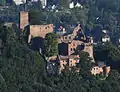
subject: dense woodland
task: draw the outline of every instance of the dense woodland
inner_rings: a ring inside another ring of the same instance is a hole
[[[82,52],[79,53],[80,57],[81,57],[80,62],[77,66],[81,69],[80,71],[82,72],[78,73],[74,72],[74,66],[72,70],[72,71],[67,70],[67,69],[62,73],[60,75],[52,76],[46,74],[46,63],[43,57],[39,55],[40,54],[36,51],[31,50],[28,45],[24,40],[14,29],[6,27],[1,22],[0,27],[0,92],[119,92],[120,90],[120,76],[119,69],[116,70],[112,69],[108,77],[106,78],[102,75],[92,76],[89,71],[92,65],[93,64],[89,62],[90,60],[89,56],[88,58],[88,53]],[[29,12],[30,12],[30,24],[43,24],[52,23],[56,26],[62,25],[67,28],[69,29],[69,25],[72,24],[77,23],[81,23],[86,33],[90,33],[93,37],[96,33],[100,33],[100,31],[105,28],[109,30],[112,38],[112,42],[101,45],[101,44],[94,48],[95,53],[95,59],[98,60],[96,59],[103,61],[111,61],[115,63],[120,61],[120,48],[116,45],[116,41],[119,37],[119,33],[120,18],[119,20],[120,12],[120,0],[79,0],[79,1],[84,7],[83,9],[77,8],[71,10],[67,9],[67,1],[63,3],[62,1],[62,6],[59,6],[59,12],[55,12],[55,10],[51,11],[45,11],[43,10],[39,7],[32,7]],[[50,38],[52,37],[50,35],[52,35],[54,39],[55,35],[54,34],[50,34],[45,37],[45,49],[47,50],[49,46],[53,44],[57,44],[55,40]],[[50,56],[58,53],[55,47],[57,46],[54,46],[49,49],[52,51],[45,51],[45,56]],[[51,0],[51,4],[55,2]],[[51,41],[51,44],[49,44],[49,41]],[[60,8],[63,7],[63,9]]]

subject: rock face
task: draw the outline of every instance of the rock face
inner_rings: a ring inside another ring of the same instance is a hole
[[[47,25],[30,25],[30,29],[29,32],[30,30],[28,41],[29,44],[30,42],[32,37],[38,37],[45,38],[46,34],[49,33],[53,32],[54,28],[53,29],[53,24],[49,24]]]

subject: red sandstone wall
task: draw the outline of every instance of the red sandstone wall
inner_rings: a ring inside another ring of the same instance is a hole
[[[32,36],[33,37],[40,37],[44,38],[47,33],[49,33],[53,32],[54,28],[53,30],[53,24],[49,24],[47,25],[30,25],[30,31],[28,43],[30,42]]]
[[[24,29],[28,24],[29,26],[29,17],[28,12],[20,12],[20,17],[19,15],[20,19],[20,25],[19,25],[21,30],[25,30]]]

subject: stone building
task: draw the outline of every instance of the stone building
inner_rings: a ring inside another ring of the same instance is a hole
[[[81,39],[81,36],[79,39],[78,36],[81,31],[82,31],[80,25],[78,25],[78,26],[74,28],[73,32],[70,34],[58,37],[59,49],[59,52],[63,55],[71,55],[75,53],[75,52],[79,50],[79,51],[82,50],[89,53],[89,55],[93,60],[94,62],[93,51],[93,41],[92,37],[87,37],[83,36],[83,38],[84,38],[86,39]],[[65,51],[63,52],[64,51],[60,51],[61,49]],[[83,32],[82,33],[83,35]]]
[[[22,11],[21,13],[20,11],[19,18],[19,28],[23,31],[28,25],[29,27],[29,32],[28,39],[28,43],[30,43],[31,39],[31,38],[35,37],[39,37],[44,38],[47,33],[49,33],[53,32],[54,29],[53,24],[39,25],[29,25],[29,13],[27,12]]]
[[[100,61],[98,62],[96,63],[98,64],[96,64],[92,67],[90,71],[92,75],[99,75],[100,74],[108,76],[109,73],[111,69],[109,65],[108,67],[105,63],[106,62],[101,61],[103,62]]]
[[[75,55],[63,56],[60,55],[59,58],[60,68],[59,72],[60,70],[60,72],[66,68],[64,67],[69,67],[70,70],[72,67],[77,67],[75,66],[79,63],[80,59],[79,55]]]
[[[95,62],[94,57],[93,53],[94,55],[93,50],[93,44],[91,43],[85,43],[85,45],[83,51],[88,53],[90,58],[92,59],[92,62]]]
[[[81,32],[81,27],[79,23],[78,26],[74,28],[73,32],[70,34],[66,34],[62,36],[59,36],[58,39],[58,43],[62,43],[63,42],[67,43],[70,42],[75,39],[75,38],[79,32],[80,30]]]
[[[104,36],[103,38],[102,36],[102,41],[103,43],[108,42],[110,42],[110,36]]]
[[[57,71],[59,73],[60,73],[67,68],[67,69],[71,70],[72,67],[76,67],[77,64],[78,64],[80,59],[79,55],[73,55],[65,56],[60,55],[56,56],[53,56],[48,58],[47,60],[49,63],[47,67],[47,71],[52,71],[50,70],[55,68],[54,67],[58,66],[57,67],[59,66],[58,70],[59,71],[55,70],[52,70],[54,74],[55,71]],[[79,70],[80,69],[76,68],[77,70],[78,72]],[[50,67],[53,66],[52,68]]]
[[[59,47],[60,51],[60,54],[63,55],[70,55],[74,54],[78,49],[79,51],[79,47],[82,45],[83,45],[85,44],[81,41],[77,40],[73,40],[73,41],[66,43],[68,42],[64,43],[60,43]],[[61,50],[61,49],[65,51],[63,53]]]
[[[25,28],[26,27],[29,25],[29,13],[27,12],[22,11],[21,13],[20,11],[19,18],[19,28],[23,31]]]
[[[57,52],[59,52],[59,56],[60,70],[63,71],[61,70],[65,69],[65,65],[66,65],[70,68],[71,67],[76,66],[77,63],[79,63],[80,58],[78,54],[79,51],[83,51],[88,52],[89,56],[91,57],[93,62],[94,62],[93,51],[93,45],[92,41],[93,42],[91,37],[85,37],[85,36],[82,31],[80,24],[78,24],[78,26],[74,28],[73,32],[70,34],[66,34],[62,36],[59,36],[58,39],[58,43],[59,43],[58,47],[59,51]],[[82,33],[83,35],[83,37],[82,40],[80,36],[79,38],[79,34]]]
[[[46,69],[48,74],[51,75],[55,75],[59,73],[58,64],[60,63],[58,62],[59,60],[58,56],[52,56],[45,59],[49,62],[47,62],[47,66]]]
[[[91,56],[92,62],[94,62],[93,51],[93,45],[90,43],[84,43],[83,41],[75,40],[71,41],[73,42],[64,43],[60,43],[59,47],[58,45],[59,49],[59,54],[62,55],[59,62],[60,62],[60,65],[61,69],[59,70],[65,69],[63,67],[65,66],[62,64],[67,63],[72,61],[70,60],[71,58],[74,62],[73,62],[75,66],[75,62],[79,63],[78,61],[80,60],[80,57],[78,57],[79,55],[75,54],[80,51],[88,52],[89,56],[90,58]],[[77,59],[75,58],[76,56],[77,55]],[[69,58],[70,58],[70,59],[66,59]],[[64,63],[63,62],[64,60]]]
[[[105,66],[103,67],[99,66],[94,66],[93,68],[92,66],[91,73],[93,75],[105,74],[107,77],[110,71],[110,66]]]
[[[30,25],[29,30],[29,34],[28,43],[30,43],[31,39],[31,38],[36,37],[46,38],[45,37],[47,33],[52,33],[54,29],[53,26],[53,24],[48,24],[46,25]]]

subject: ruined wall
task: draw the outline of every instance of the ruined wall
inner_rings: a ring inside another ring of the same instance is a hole
[[[108,76],[108,73],[109,75],[111,68],[110,70],[110,66],[101,67],[97,66],[93,66],[95,67],[92,67],[91,72],[91,74],[95,75],[103,73],[107,76]]]
[[[22,11],[21,13],[20,11],[19,18],[19,26],[22,31],[23,31],[25,27],[29,25],[29,16],[28,12],[26,12]]]
[[[109,74],[111,70],[110,66],[106,66],[105,68],[105,72],[108,77],[108,73]]]
[[[65,68],[65,67],[67,64],[67,60],[60,60],[60,70],[66,69]]]
[[[93,59],[93,63],[94,62],[93,49],[93,44],[91,42],[87,43],[85,43],[82,41],[77,40],[73,40],[70,42],[64,40],[63,42],[68,44],[68,48],[67,46],[68,50],[67,48],[68,53],[67,51],[68,55],[74,54],[72,53],[75,53],[76,50],[80,48],[77,47],[83,44],[85,45],[83,50],[84,52],[88,52],[90,57]]]
[[[58,37],[58,43],[60,43],[64,42],[65,43],[72,42],[73,40],[77,35],[79,31],[80,30],[81,30],[80,24],[78,24],[78,26],[74,28],[73,32],[71,33],[73,34],[70,34]]]
[[[75,53],[76,50],[79,44],[80,46],[83,42],[78,40],[74,40],[70,43],[68,43],[68,55],[72,55],[71,54]]]
[[[79,23],[78,26],[74,28],[73,33],[71,33],[75,36],[77,36],[78,32],[81,30],[81,25]]]
[[[80,60],[75,58],[71,58],[73,59],[69,59],[69,67],[71,67],[76,66],[77,62],[78,64]],[[79,56],[78,57],[79,59]]]
[[[70,35],[61,36],[57,38],[58,42],[59,43],[65,42],[64,43],[72,42],[72,40],[76,37],[74,36],[70,34]]]
[[[68,54],[68,44],[66,43],[59,43],[58,46],[58,51],[59,55],[67,56]]]
[[[96,66],[91,69],[91,73],[92,75],[96,75],[102,73],[103,73],[103,68],[99,67],[100,66]]]
[[[49,24],[47,25],[30,25],[30,32],[28,40],[28,44],[30,42],[32,37],[38,37],[45,38],[46,34],[49,33],[53,32],[54,28],[53,30],[53,24]]]
[[[77,51],[78,46],[83,45],[81,44],[85,44],[85,46],[83,50],[84,52],[88,52],[89,56],[91,57],[93,62],[94,62],[93,49],[93,44],[89,43],[85,43],[81,41],[75,40],[74,40],[70,43],[68,43],[68,55],[70,55],[74,53],[75,53],[76,49]]]
[[[67,66],[68,66],[70,70],[70,68],[76,66],[77,62],[78,64],[80,59],[79,55],[71,55],[69,56],[59,56],[60,70],[60,71],[66,68],[64,67]]]
[[[93,54],[93,44],[89,43],[86,43],[85,46],[84,50],[82,51],[87,52],[88,52],[90,57],[91,57],[93,62],[95,62]]]

